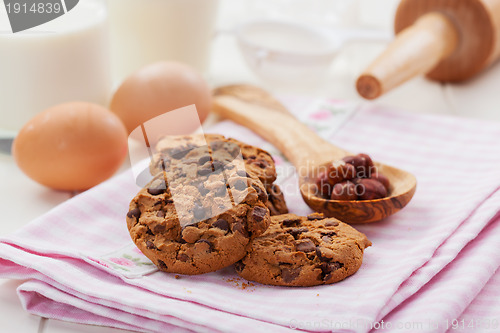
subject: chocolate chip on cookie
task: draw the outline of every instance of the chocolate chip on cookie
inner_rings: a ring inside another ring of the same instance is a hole
[[[127,217],[130,218],[137,218],[135,219],[139,218],[140,214],[141,214],[140,210],[137,208],[135,208],[131,210],[127,213]]]
[[[301,251],[305,253],[310,252],[316,251],[316,247],[312,240],[308,239],[301,241],[296,244],[296,249],[297,251]]]
[[[270,285],[293,286],[310,286],[335,283],[357,272],[362,263],[364,249],[372,244],[365,236],[348,225],[331,218],[320,218],[315,214],[312,219],[291,214],[271,217],[271,224],[267,231],[259,237],[252,240],[248,246],[248,254],[234,266],[240,276],[248,280]]]
[[[150,183],[148,188],[147,189],[148,193],[155,196],[164,193],[166,190],[166,185],[164,180],[160,179],[155,179],[154,181]]]
[[[229,229],[229,224],[227,220],[220,218],[221,219],[217,219],[212,225],[217,228],[218,228],[227,232],[230,228]]]
[[[307,217],[308,220],[320,220],[325,218],[325,216],[321,213],[314,212],[316,213],[309,214]]]

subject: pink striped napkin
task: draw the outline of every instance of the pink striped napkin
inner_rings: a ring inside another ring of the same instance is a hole
[[[491,332],[499,331],[500,324],[500,320],[499,316],[500,312],[500,271],[498,268],[496,272],[491,278],[476,297],[469,305],[461,315],[455,322],[451,321],[451,328],[448,332],[458,331],[463,332],[477,332],[482,330],[484,332],[490,331]]]
[[[443,259],[454,255],[454,248],[459,241],[457,237],[467,240],[475,237],[448,265],[437,274],[416,293],[406,299],[383,319],[386,327],[388,322],[392,331],[431,331],[435,332],[456,331],[496,332],[500,330],[500,298],[489,298],[495,295],[500,296],[498,292],[500,284],[496,284],[497,290],[490,295],[490,290],[494,290],[495,281],[495,275],[499,275],[500,257],[499,247],[500,225],[500,214],[490,221],[486,228],[476,236],[473,225],[480,217],[481,213],[474,216],[463,228],[458,236],[453,236],[438,249],[437,254],[424,267],[403,283],[405,288],[411,290],[413,285],[419,285],[426,282],[430,275],[428,271],[435,266],[439,267]],[[484,298],[492,300],[488,303],[479,300]],[[494,203],[490,201],[481,207],[483,208]],[[405,299],[400,294],[392,298]],[[495,197],[500,198],[500,192],[496,192]],[[491,283],[489,288],[485,288],[487,283]]]
[[[155,271],[145,258],[133,250],[124,220],[130,200],[138,190],[129,171],[70,200],[0,242],[0,277],[29,280],[19,287],[19,295],[24,307],[32,313],[47,317],[148,332],[183,331],[210,332],[278,332],[299,329],[310,331],[368,332],[384,321],[404,323],[409,320],[442,322],[465,318],[487,319],[498,314],[483,310],[489,290],[500,287],[495,272],[499,264],[496,254],[500,234],[497,217],[500,207],[500,148],[494,145],[500,138],[500,125],[456,118],[413,115],[381,108],[355,108],[343,102],[331,101],[311,102],[303,99],[291,98],[284,101],[295,114],[328,140],[354,152],[367,152],[376,159],[410,171],[418,177],[418,190],[411,204],[398,214],[379,223],[356,227],[370,238],[374,245],[366,251],[362,268],[353,276],[338,284],[308,288],[282,288],[250,284],[238,278],[231,268],[200,276],[176,276]],[[298,193],[296,176],[276,150],[249,131],[230,122],[222,122],[209,130],[220,133],[269,149],[273,153],[279,168],[279,183],[285,192],[287,202],[292,212],[303,214],[310,212]],[[429,311],[428,302],[442,306]],[[445,332],[447,328],[441,325],[433,331]],[[496,302],[491,308],[499,309]]]

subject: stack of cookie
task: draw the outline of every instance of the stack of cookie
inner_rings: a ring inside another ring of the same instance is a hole
[[[150,169],[154,177],[132,200],[127,217],[127,223],[132,239],[141,251],[163,271],[190,275],[211,272],[234,264],[237,271],[243,278],[265,284],[295,286],[306,286],[336,282],[356,272],[362,261],[363,250],[371,244],[364,235],[349,226],[334,219],[324,219],[320,216],[301,217],[289,214],[281,191],[275,183],[276,173],[273,159],[266,151],[220,135],[169,137],[159,141]]]

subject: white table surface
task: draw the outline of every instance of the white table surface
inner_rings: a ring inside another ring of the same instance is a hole
[[[461,84],[442,84],[418,78],[387,94],[375,102],[417,113],[440,114],[500,121],[500,62],[472,80]],[[0,237],[17,229],[71,197],[68,193],[52,191],[28,179],[16,166],[11,156],[0,154]],[[349,43],[341,51],[332,64],[327,82],[319,88],[302,87],[292,92],[305,95],[353,100],[361,100],[354,89],[354,83],[357,76],[363,69],[384,47],[383,43]],[[116,332],[121,330],[68,323],[40,318],[29,314],[23,310],[15,291],[21,281],[0,280],[0,332],[33,333],[57,333],[70,332],[93,333]],[[209,78],[213,86],[228,83],[245,82],[261,85],[276,93],[292,93],[260,81],[246,66],[232,34],[224,33],[215,37]],[[357,19],[366,27],[389,30],[397,0],[361,0]],[[219,29],[228,30],[237,23],[248,18],[248,0],[222,0],[218,23]],[[297,5],[301,2],[296,0],[291,3]]]

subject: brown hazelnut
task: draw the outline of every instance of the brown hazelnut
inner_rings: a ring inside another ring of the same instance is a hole
[[[356,171],[354,167],[350,164],[348,164],[342,161],[338,161],[331,164],[328,169],[328,172],[330,184],[334,185],[345,180],[349,180],[356,177]]]
[[[376,169],[374,164],[370,156],[366,154],[361,154],[357,155],[360,156],[364,161],[365,173],[366,177],[363,178],[371,178],[372,174],[376,172]]]
[[[318,190],[318,191],[321,196],[328,197],[331,195],[332,185],[330,185],[328,173],[327,171],[322,171],[324,172],[321,172],[318,178],[316,183]]]
[[[356,192],[360,200],[370,200],[379,199],[383,198],[387,196],[387,191],[383,184],[378,181],[374,179],[356,179]]]
[[[389,179],[383,174],[381,172],[377,171],[373,173],[371,179],[373,179],[379,181],[385,187],[387,191],[389,191],[390,183]]]
[[[342,182],[337,184],[333,187],[331,195],[331,199],[334,200],[355,200],[359,197],[358,196],[356,192],[356,186],[353,182],[349,181],[344,181]]]
[[[355,156],[347,156],[342,159],[345,163],[348,163],[352,165],[356,168],[356,170],[360,167],[364,167],[365,165],[365,161],[361,156],[357,155]]]
[[[343,180],[351,180],[355,178],[356,178],[356,171],[355,167],[351,164],[346,163],[340,168],[342,168],[341,173],[342,171]]]
[[[346,180],[350,180],[356,177],[356,171],[353,165],[346,163],[342,161],[336,161],[327,166],[326,170],[321,170],[316,184],[318,188],[320,195],[326,198],[330,198],[335,185],[342,182]]]
[[[332,186],[344,180],[343,173],[345,163],[337,161],[338,162],[334,162],[328,166],[327,171],[329,179],[329,182]]]
[[[343,161],[354,166],[356,170],[356,178],[370,178],[375,168],[374,164],[371,158],[366,154],[361,154],[354,156],[348,156],[343,158]]]

